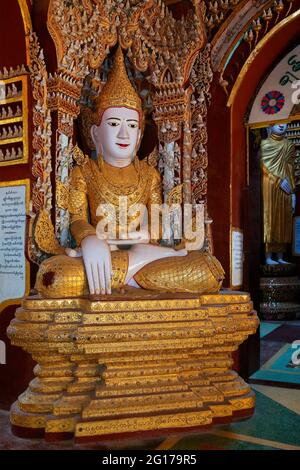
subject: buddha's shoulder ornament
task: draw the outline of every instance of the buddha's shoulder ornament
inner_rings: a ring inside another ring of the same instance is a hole
[[[82,167],[86,165],[89,160],[89,157],[83,153],[83,151],[76,145],[75,145],[72,153],[74,160],[78,166]]]
[[[73,150],[73,157],[74,161],[76,164],[75,168],[78,168],[79,172],[83,177],[85,181],[86,184],[89,185],[93,183],[95,177],[95,173],[97,173],[97,166],[93,160],[83,153],[83,151],[76,145]]]
[[[157,145],[149,155],[148,154],[147,161],[148,165],[152,167],[156,168],[158,164],[158,160],[159,156],[157,147]]]

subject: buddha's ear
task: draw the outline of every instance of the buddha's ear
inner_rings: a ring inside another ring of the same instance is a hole
[[[91,126],[90,132],[92,140],[95,146],[96,146],[96,140],[97,142],[96,135],[97,126],[95,124]]]
[[[97,138],[97,131],[99,126],[95,125],[92,125],[90,131],[91,137],[97,152],[97,154],[103,154],[103,148],[101,144]]]
[[[141,143],[142,135],[142,131],[140,127],[138,130],[138,136],[137,141],[136,150],[137,152],[139,148]]]

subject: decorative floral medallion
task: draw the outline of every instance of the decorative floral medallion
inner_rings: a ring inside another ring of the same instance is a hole
[[[281,92],[273,90],[265,94],[261,102],[261,108],[263,112],[269,115],[275,114],[279,112],[283,107],[285,103],[285,99],[283,94]]]

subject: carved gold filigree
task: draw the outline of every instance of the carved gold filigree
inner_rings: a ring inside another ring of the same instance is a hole
[[[169,193],[168,195],[167,202],[169,205],[176,204],[181,204],[183,199],[183,194],[182,196],[183,189],[183,185],[181,184],[172,189]]]
[[[240,4],[242,4],[244,0],[218,0],[210,1],[208,0],[204,2],[207,6],[206,11],[205,21],[208,33],[210,39],[217,31],[226,20],[229,15],[235,10],[239,10]]]
[[[210,45],[207,45],[205,49],[199,53],[194,63],[190,78],[194,91],[191,101],[192,127],[192,142],[193,150],[191,156],[191,178],[193,201],[197,203],[204,202],[206,205],[208,153],[207,152],[207,109],[210,102],[210,87],[213,76],[210,61]]]
[[[276,0],[269,3],[268,8],[263,9],[256,18],[253,18],[246,31],[245,30],[243,40],[249,44],[249,54],[253,50],[261,38],[265,36],[269,29],[273,28],[280,20],[289,15],[290,12],[293,7],[293,1],[287,0],[282,0],[278,1]]]
[[[282,26],[299,10],[299,3],[294,0],[269,0],[259,0],[255,2],[246,1],[238,4],[226,22],[221,23],[219,30],[215,29],[211,30],[210,37],[214,36],[212,40],[214,44],[212,54],[213,69],[220,72],[220,84],[227,96],[229,96],[227,105],[230,106],[239,86],[240,80],[244,77],[246,69],[245,67],[241,70],[244,64],[250,64],[251,58],[255,57],[265,41]],[[230,61],[234,61],[235,67],[230,67]]]
[[[55,76],[50,75],[47,83],[48,87],[48,93],[47,102],[49,109],[59,111],[60,113],[72,116],[74,118],[78,116],[79,110],[78,100],[80,96],[81,85],[81,81],[72,76],[72,74],[58,72],[53,75]]]
[[[34,99],[33,116],[34,129],[33,134],[34,135],[32,144],[33,146],[32,172],[34,179],[32,190],[32,210],[36,213],[43,209],[50,211],[52,206],[52,187],[50,177],[52,168],[51,161],[51,121],[50,112],[47,107],[47,74],[43,51],[40,47],[37,37],[35,33],[31,33],[30,38],[30,46],[31,62],[29,67],[32,86],[32,94]]]
[[[39,212],[44,210],[50,212],[52,205],[52,185],[50,175],[52,170],[51,155],[51,119],[50,112],[47,106],[47,78],[48,76],[43,51],[40,46],[36,34],[32,32],[29,37],[30,53],[30,62],[29,69],[32,88],[33,104],[33,136],[32,145],[33,149],[32,164],[32,173],[33,177],[32,184],[31,207],[31,218],[29,225],[28,254],[33,262],[38,263],[43,259],[44,255],[36,244],[34,235],[36,216]]]
[[[148,155],[147,160],[148,164],[153,167],[156,167],[158,163],[158,150],[156,146],[153,151]]]
[[[56,186],[56,203],[59,208],[66,210],[68,209],[69,201],[69,186],[66,184],[64,184],[59,181],[57,181]]]
[[[65,134],[67,137],[71,138],[73,135],[73,119],[71,114],[66,114],[60,111],[58,113],[58,128],[59,132]]]
[[[44,209],[39,212],[36,223],[35,228],[34,235],[34,239],[37,244],[39,249],[46,253],[51,254],[64,254],[64,248],[60,246],[55,236],[54,229],[51,220],[50,216],[47,210]]]
[[[87,163],[88,159],[88,158],[77,145],[75,145],[73,151],[73,157],[77,165],[82,166],[86,163]]]
[[[138,70],[145,71],[149,68],[151,72],[151,80],[155,85],[168,81],[169,73],[174,77],[172,81],[184,83],[189,74],[193,55],[205,45],[206,37],[203,17],[204,9],[204,3],[199,0],[193,0],[194,8],[190,10],[186,18],[179,21],[175,20],[165,4],[159,0],[138,1],[132,0],[127,1],[123,0],[110,2],[101,0],[94,2],[87,0],[83,2],[75,0],[71,3],[64,1],[52,0],[49,5],[47,25],[56,47],[59,69],[76,72],[82,80],[87,72],[87,68],[95,69],[100,67],[107,53],[107,49],[119,42],[121,46],[129,51],[129,56]]]

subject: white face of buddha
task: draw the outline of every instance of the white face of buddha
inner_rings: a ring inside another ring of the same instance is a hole
[[[139,141],[141,132],[139,126],[139,113],[135,110],[124,107],[110,107],[104,111],[101,121],[99,126],[93,125],[91,129],[92,138],[97,150],[97,155],[101,154],[106,162],[114,166],[121,167],[129,165],[134,158]]]
[[[283,123],[279,124],[278,124],[271,127],[271,132],[276,135],[278,135],[280,136],[285,134],[287,128],[287,124],[281,124]]]

